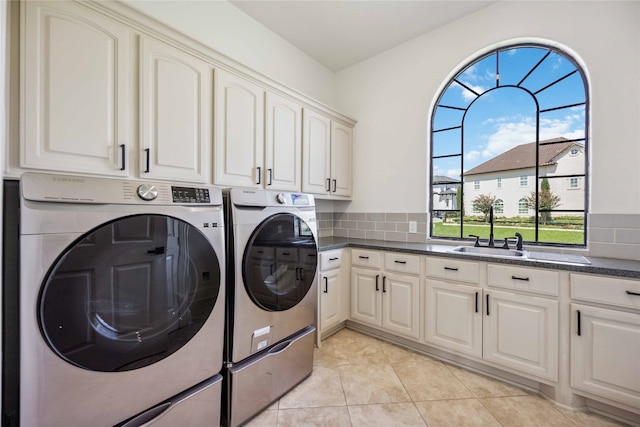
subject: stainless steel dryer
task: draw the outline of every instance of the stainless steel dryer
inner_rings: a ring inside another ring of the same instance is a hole
[[[146,424],[169,425],[177,419],[184,425],[219,425],[224,326],[225,274],[224,225],[221,190],[212,187],[129,181],[46,174],[25,173],[21,178],[20,245],[20,421],[23,426],[111,426],[128,420],[128,426]]]
[[[234,427],[246,421],[309,375],[312,371],[317,301],[317,267],[316,218],[314,198],[310,195],[248,189],[231,189],[224,193],[227,214],[228,280],[227,329],[225,343],[225,391],[223,397],[223,423]]]

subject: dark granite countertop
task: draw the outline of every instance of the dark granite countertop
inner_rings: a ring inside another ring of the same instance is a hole
[[[377,240],[337,237],[319,238],[318,244],[320,251],[349,247],[376,250],[455,258],[522,266],[544,268],[575,272],[623,277],[627,278],[640,279],[640,261],[584,256],[589,264],[573,262],[532,259],[507,258],[487,256],[474,254],[455,253],[450,251],[453,247],[461,245],[454,245],[423,243],[409,243]],[[572,255],[558,254],[560,258],[582,258],[582,255]],[[537,254],[545,255],[541,252],[529,251],[533,255]]]

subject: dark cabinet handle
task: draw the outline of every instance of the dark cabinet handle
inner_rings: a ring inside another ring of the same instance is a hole
[[[262,168],[260,167],[256,167],[257,171],[257,180],[256,184],[259,185],[261,184],[261,172]]]
[[[149,173],[150,171],[150,149],[148,148],[143,151],[145,151],[146,161],[146,167],[144,173]]]
[[[357,258],[362,259],[369,259],[369,257],[367,256],[360,256]]]
[[[479,293],[477,292],[475,292],[475,313],[478,313],[478,299]]]
[[[330,258],[329,261],[334,261],[340,259],[337,257],[333,257],[335,258]]]
[[[383,276],[383,280],[382,281],[383,287],[382,289],[383,293],[386,293],[386,276]]]
[[[580,336],[581,336],[581,314],[580,310],[577,310],[577,335]]]
[[[405,264],[408,262],[404,261],[396,260],[393,262],[400,264]]]
[[[160,246],[146,252],[149,254],[160,255],[161,255],[165,253],[165,248],[164,246]]]
[[[283,252],[282,254],[285,256],[289,256],[291,254],[288,252]]]
[[[126,161],[125,157],[126,155],[126,151],[125,144],[120,144],[121,154],[121,166],[120,170],[124,171],[125,169]]]
[[[486,314],[488,317],[490,313],[489,304],[489,294],[487,294],[486,297]]]
[[[376,275],[375,284],[376,291],[379,291],[379,284],[378,286],[379,275]]]
[[[458,271],[458,268],[446,267],[444,267],[444,270],[454,271]]]
[[[512,276],[511,278],[514,280],[525,281],[529,281],[529,278],[527,277],[522,277]]]
[[[333,179],[333,192],[336,192],[337,190],[337,180],[335,179]]]
[[[329,192],[330,192],[331,189],[330,186],[331,185],[330,182],[331,181],[330,178],[328,178],[326,179],[327,183],[327,186],[326,191]]]
[[[324,277],[325,284],[325,288],[323,292],[326,293],[328,293],[328,278],[326,277]]]
[[[625,292],[629,295],[638,296],[640,296],[640,293],[635,292],[631,291],[627,291]]]
[[[273,172],[271,168],[269,168],[268,170],[267,168],[268,174],[268,183],[267,185],[271,186],[272,184]]]

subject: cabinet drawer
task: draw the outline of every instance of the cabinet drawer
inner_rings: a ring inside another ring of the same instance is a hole
[[[336,249],[338,250],[333,250],[322,252],[320,254],[320,271],[323,271],[341,267],[342,259],[342,249]]]
[[[488,264],[488,286],[537,293],[546,295],[557,296],[559,291],[559,280],[558,273],[554,271],[537,269]]]
[[[384,270],[389,271],[419,275],[419,269],[420,259],[418,255],[411,255],[391,252],[391,253],[384,253]]]
[[[598,303],[607,304],[630,308],[640,309],[640,281],[618,278],[577,274],[570,274],[570,280],[571,298]]]
[[[475,262],[462,261],[458,259],[435,257],[426,257],[426,275],[432,277],[476,284],[479,283],[479,264]]]
[[[382,268],[382,255],[380,252],[367,250],[356,249],[352,249],[351,255],[352,261],[352,265],[357,266],[367,267],[374,268]]]

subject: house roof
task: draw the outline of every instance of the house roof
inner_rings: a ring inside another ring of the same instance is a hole
[[[519,145],[471,169],[464,173],[465,176],[502,171],[522,169],[535,167],[535,158],[536,142]],[[539,166],[553,165],[557,156],[564,152],[570,147],[580,145],[563,137],[551,139],[539,142]]]
[[[438,184],[457,183],[461,182],[459,180],[445,176],[439,175],[434,175],[433,178],[433,184],[437,185]]]

